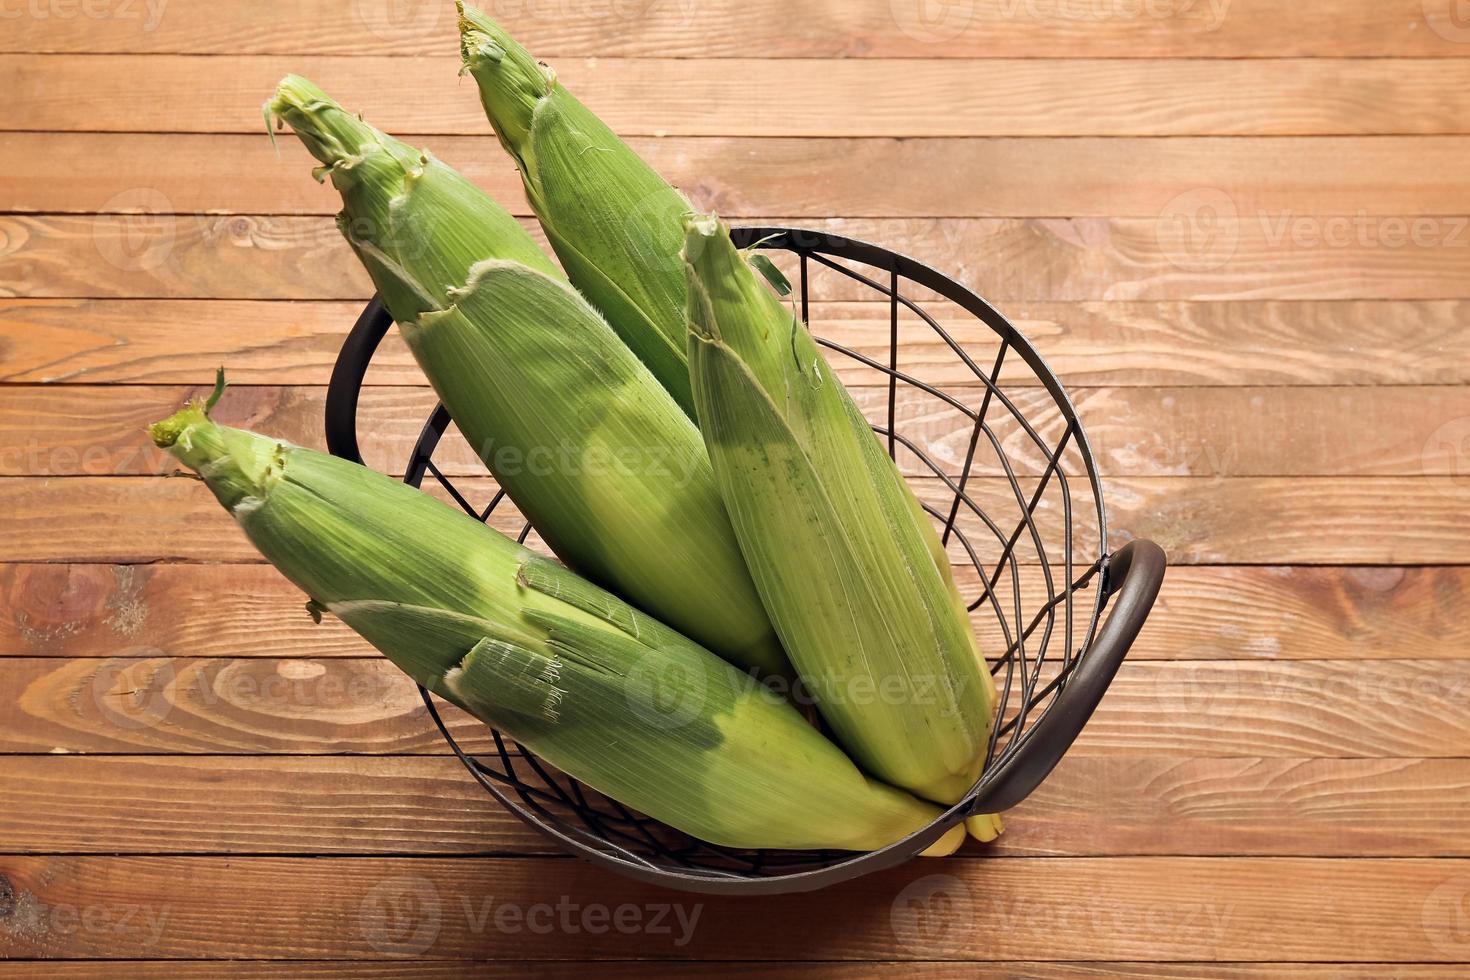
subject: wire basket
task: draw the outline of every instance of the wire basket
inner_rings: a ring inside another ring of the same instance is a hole
[[[1005,811],[1025,799],[1053,769],[1091,715],[1148,615],[1164,575],[1165,557],[1155,544],[1137,539],[1110,555],[1102,489],[1092,452],[1069,397],[1039,354],[1008,320],[974,293],[925,265],[877,246],[814,231],[756,226],[731,231],[737,247],[761,247],[791,269],[792,301],[868,414],[874,430],[915,487],[949,551],[998,687],[1001,704],[983,775],[967,796],[928,827],[876,852],[739,850],[710,845],[629,810],[554,769],[492,729],[493,750],[472,754],[454,739],[430,693],[420,687],[429,714],[470,773],[502,804],[575,855],[643,881],[694,892],[764,894],[812,890],[899,864],[916,855],[970,814]],[[326,403],[326,435],[333,454],[360,462],[356,428],[357,401],[366,370],[391,321],[375,297],[362,314],[338,355]],[[476,519],[502,522],[514,507],[498,489],[474,503],[433,458],[451,421],[442,404],[429,417],[406,468],[405,482],[419,487],[427,478]],[[846,345],[822,339],[823,324],[845,321]],[[523,524],[518,537],[524,543],[534,529]]]

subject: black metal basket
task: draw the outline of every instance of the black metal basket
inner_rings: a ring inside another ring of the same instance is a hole
[[[643,881],[695,892],[763,894],[812,890],[907,861],[969,814],[1005,811],[1025,799],[1053,769],[1091,715],[1148,615],[1163,578],[1166,557],[1155,544],[1137,539],[1110,555],[1102,490],[1094,458],[1068,395],[1036,350],[1002,315],[968,289],[918,262],[876,246],[815,231],[758,227],[733,230],[736,245],[792,253],[801,315],[820,339],[822,320],[810,320],[816,302],[880,293],[884,313],[868,352],[821,340],[835,369],[878,379],[862,390],[880,399],[867,409],[892,456],[922,481],[924,502],[960,569],[973,569],[971,607],[1000,690],[1001,710],[983,775],[967,797],[929,827],[876,852],[738,851],[705,843],[637,814],[553,770],[496,731],[493,754],[469,755],[448,731],[432,696],[421,688],[426,706],[445,738],[476,779],[502,804],[575,855]],[[326,402],[327,446],[338,456],[361,462],[356,430],[357,399],[366,370],[391,321],[375,298],[359,319],[338,356]],[[482,521],[509,504],[498,491],[483,506],[474,505],[432,459],[450,420],[442,405],[432,413],[407,465],[405,481],[417,487],[429,475],[466,511]],[[916,434],[917,428],[938,424],[944,436]],[[958,322],[949,330],[934,309]]]

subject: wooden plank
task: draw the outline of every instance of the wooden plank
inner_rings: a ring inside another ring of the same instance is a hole
[[[0,218],[0,293],[7,296],[288,299],[293,298],[363,300],[373,292],[367,279],[328,220],[309,218],[263,218],[145,214],[120,217],[34,217]]]
[[[1095,978],[1110,980],[1196,980],[1202,970],[1218,980],[1379,980],[1458,980],[1462,971],[1452,965],[1364,963],[1358,964],[1253,963],[1057,962],[863,962],[863,976],[923,980],[964,980],[1023,977],[1033,980],[1071,980]],[[347,978],[351,980],[417,980],[442,977],[447,970],[463,969],[468,960],[415,959],[398,961],[175,961],[156,960],[106,961],[106,976],[120,980],[152,980],[163,973],[176,980],[224,980],[228,978],[265,978],[269,980],[306,980],[310,978]],[[761,980],[775,973],[798,980],[828,980],[851,977],[855,968],[851,963],[731,962],[585,962],[529,963],[503,960],[473,962],[476,976],[521,978],[530,973],[552,980],[578,980],[594,972],[600,977],[638,980],[688,977],[692,972],[732,980]],[[101,965],[96,961],[47,961],[0,962],[0,976],[25,980],[92,980]]]
[[[1128,652],[1129,659],[1172,658],[1226,659],[1240,657],[1367,660],[1457,657],[1470,647],[1470,628],[1457,613],[1470,593],[1470,568],[1286,568],[1280,567],[1200,568],[1170,567],[1159,597],[1137,644]]]
[[[1455,476],[1459,466],[1451,436],[1461,425],[1470,431],[1470,387],[1074,388],[1070,394],[1104,476]],[[161,475],[178,466],[143,437],[147,425],[208,392],[204,387],[68,385],[0,388],[0,476]],[[401,475],[437,399],[428,388],[376,387],[365,390],[357,411],[364,457],[378,469]],[[234,386],[216,411],[218,420],[309,446],[323,446],[324,387]],[[955,477],[962,471],[974,423],[952,406],[907,385],[897,392],[897,430]],[[1060,441],[1065,424],[1052,396],[1040,388],[1009,391],[1013,403],[1049,446]],[[1010,413],[999,408],[987,417],[1017,471],[1036,473],[1046,464]],[[486,468],[457,430],[435,452],[436,465],[451,476],[484,476]],[[887,388],[853,387],[852,392],[872,422],[886,423]],[[997,454],[988,444],[977,453],[970,470],[977,475],[1004,475]],[[982,404],[984,388],[954,386],[945,391],[971,407]],[[908,453],[901,460],[910,476],[930,473]],[[855,372],[852,381],[871,383],[873,378]]]
[[[1470,388],[1422,387],[1366,388],[1074,388],[1070,394],[1104,475],[1253,476],[1358,476],[1451,475],[1461,467],[1448,446],[1450,432],[1470,431]],[[903,431],[938,459],[963,459],[963,443],[956,442],[954,417],[936,412],[905,419]],[[1060,426],[1050,427],[1051,403],[1014,399],[1048,441],[1061,434]],[[999,417],[995,427],[1009,448],[1020,442],[1007,431],[1015,420]],[[981,469],[999,464],[985,457]]]
[[[1459,564],[1468,554],[1432,542],[1454,532],[1470,499],[1470,480],[1446,477],[1345,480],[1301,477],[1297,478],[1227,478],[1215,481],[1110,478],[1104,483],[1110,526],[1161,544],[1176,564],[1241,563],[1298,564]],[[1388,523],[1382,516],[1395,513],[1414,513],[1413,524]],[[1379,537],[1374,545],[1356,544],[1348,539],[1363,534]]]
[[[0,719],[0,753],[343,754],[384,755],[449,753],[410,680],[384,658],[307,660],[257,657],[227,660],[152,657],[72,660],[18,657],[0,658],[0,691],[17,710]],[[1291,662],[1208,661],[1126,662],[1072,752],[1079,756],[1167,756],[1177,758],[1456,758],[1464,756],[1464,732],[1470,723],[1470,661]],[[445,716],[457,738],[474,752],[494,751],[482,725],[446,706]]]
[[[0,478],[0,551],[13,561],[65,561],[83,551],[106,552],[103,562],[132,563],[174,559],[203,562],[246,562],[262,560],[243,534],[200,481],[193,478],[78,477],[74,478]],[[513,510],[498,508],[489,523],[503,533],[517,534],[524,523]],[[489,481],[464,480],[462,489],[478,497],[482,491],[493,495]],[[102,544],[93,524],[99,514],[107,514],[109,531]],[[434,482],[434,494],[448,504],[449,496]]]
[[[254,757],[222,756],[0,756],[8,804],[0,814],[0,833],[12,853],[332,854],[555,854],[556,845],[501,807],[451,758]],[[1340,760],[1184,759],[1070,757],[1007,820],[1007,833],[992,846],[969,843],[961,853],[974,857],[1156,855],[1338,856],[1355,857],[1470,856],[1470,763],[1465,760]]]
[[[119,565],[9,564],[0,567],[0,656],[141,657],[151,656],[240,657],[289,653],[310,658],[370,655],[372,649],[333,617],[318,625],[304,614],[305,596],[271,566],[260,564]]]
[[[1175,205],[1158,219],[771,219],[775,224],[808,225],[926,259],[1005,309],[1021,303],[1088,300],[1447,299],[1470,298],[1470,217],[1387,219],[1282,215],[1237,216],[1204,235],[1195,223],[1212,198]],[[35,298],[294,299],[361,300],[372,292],[365,274],[325,217],[161,215],[15,216],[0,219],[0,296]],[[870,301],[875,292],[831,271],[819,270],[812,277],[813,298]]]
[[[208,300],[0,300],[0,346],[5,356],[0,382],[209,383],[217,366],[226,365],[233,383],[326,383],[348,330],[362,310],[365,300],[333,302],[283,302]],[[370,383],[419,384],[424,380],[395,331],[391,331],[373,358]]]
[[[275,659],[209,660],[154,658],[38,662],[13,658],[0,659],[0,691],[16,709],[3,723],[0,751],[41,753],[106,752],[353,754],[449,753],[411,680],[383,657],[369,659],[293,660]],[[455,709],[447,708],[457,732],[466,734],[479,749],[489,745],[482,725]]]
[[[368,646],[331,617],[318,626],[301,614],[304,596],[272,568],[258,564],[196,565],[0,564],[0,657],[271,657],[286,652],[305,658],[364,656]],[[1171,568],[1145,629],[1128,654],[1129,660],[1335,660],[1458,659],[1470,648],[1470,621],[1459,614],[1470,595],[1470,568],[1186,567]],[[1004,649],[997,625],[988,611],[973,617],[989,651]],[[1039,596],[1043,587],[1038,569],[1025,570],[1024,595]],[[959,577],[967,595],[979,586],[972,571]]]
[[[1450,13],[1414,0],[1390,0],[1370,5],[1344,0],[1284,6],[1268,0],[1143,5],[977,0],[940,9],[880,0],[809,0],[797,11],[780,0],[704,0],[698,3],[486,4],[538,57],[746,57],[756,51],[764,58],[1022,58],[1026,57],[1193,58],[1459,56],[1463,35]],[[201,0],[171,0],[150,5],[139,3],[93,4],[91,17],[65,6],[38,7],[50,17],[19,10],[0,43],[5,52],[422,55],[442,54],[453,42],[453,15],[440,4],[355,3],[350,0],[264,0],[247,9],[216,9]]]
[[[386,854],[556,853],[554,844],[503,808],[471,778],[457,758],[296,758],[243,756],[107,757],[0,756],[8,798],[0,822],[8,850],[19,852]],[[73,817],[58,818],[58,807]]]
[[[117,386],[19,386],[0,389],[0,475],[167,474],[179,469],[176,460],[154,447],[146,432],[149,424],[169,415],[186,402],[208,394],[203,387]],[[219,421],[265,433],[299,444],[323,449],[324,388],[232,386],[214,414]],[[359,419],[365,456],[376,467],[401,476],[424,424],[438,400],[428,387],[374,387],[364,392]],[[458,432],[446,446],[445,459],[452,473],[482,476],[487,472]]]
[[[1413,216],[1464,213],[1470,199],[1452,175],[1470,152],[1470,140],[1463,137],[1366,137],[975,139],[632,138],[631,146],[686,193],[697,207],[740,220],[776,214],[810,218],[834,215],[892,217],[1152,217],[1181,195],[1208,187],[1227,195],[1240,212]],[[8,211],[77,212],[160,211],[265,214],[332,214],[341,207],[337,192],[306,178],[315,162],[291,136],[272,143],[262,136],[115,133],[11,133],[0,136],[0,198]],[[511,162],[491,136],[447,136],[425,141],[429,150],[470,177],[518,215],[531,214]],[[984,179],[949,181],[942,187],[909,178],[918,173],[978,175]],[[59,174],[53,163],[60,158],[73,163]]]
[[[1383,730],[1403,725],[1431,724],[1422,718],[1427,712],[1440,712],[1470,692],[1470,678],[1458,662],[1428,665],[1411,662],[1347,663],[1319,662],[1282,664],[1198,661],[1164,664],[1134,663],[1123,668],[1073,750],[1081,754],[1112,754],[1122,751],[1140,752],[1140,743],[1155,742],[1173,755],[1371,757],[1462,756],[1464,720],[1452,722],[1460,727],[1460,750],[1450,750],[1448,732],[1403,733]],[[1442,752],[1417,752],[1408,747],[1443,737]],[[1135,688],[1142,697],[1129,696],[1132,684],[1156,685],[1147,693]],[[1151,726],[1146,734],[1135,726]]]
[[[1079,855],[1086,854],[1342,856],[1467,856],[1470,822],[1452,811],[1470,801],[1470,764],[1463,760],[1242,759],[1096,758],[1067,757],[1031,798],[1007,815],[1007,830],[993,850],[999,855]]]
[[[1029,302],[1006,305],[1005,311],[1068,386],[1323,385],[1470,384],[1470,303],[1462,301],[1375,302],[1327,301],[1163,303],[1113,301],[1066,303]],[[0,299],[0,381],[212,385],[216,367],[224,364],[236,384],[325,384],[346,332],[362,308],[361,301],[141,300]],[[889,327],[885,303],[815,303],[811,317],[817,333],[869,356],[886,357]],[[908,330],[901,341],[900,364],[905,370],[936,384],[963,383],[974,375],[939,341]],[[373,360],[367,384],[420,384],[422,376],[392,330]],[[942,325],[975,356],[993,348],[994,334],[977,320],[940,315]],[[1011,384],[1035,384],[1034,375],[1013,357],[1007,363],[1001,380]]]
[[[1175,564],[1364,564],[1409,565],[1470,563],[1470,545],[1459,532],[1470,491],[1470,477],[1378,477],[1349,481],[1333,477],[1107,478],[1104,489],[1114,548],[1133,535],[1160,542]],[[10,561],[135,563],[163,560],[230,562],[259,560],[254,550],[202,484],[188,479],[120,477],[0,478],[0,552]],[[967,494],[998,521],[1015,520],[1020,511],[1009,485],[999,478],[979,477],[969,483]],[[1039,503],[1036,522],[1048,548],[1061,547],[1061,499],[1053,482]],[[1074,505],[1075,558],[1096,555],[1095,531],[1080,498]],[[948,507],[954,496],[935,480],[915,480],[915,489],[930,505]],[[995,538],[966,510],[959,525],[982,550]],[[456,482],[472,502],[487,503],[492,493],[482,482],[462,478]],[[513,513],[497,509],[491,523],[502,530],[517,531],[522,526]],[[1387,523],[1380,514],[1414,513],[1414,522]],[[1028,538],[1017,557],[1023,564],[1036,560]],[[98,515],[106,515],[107,534],[97,533]]]
[[[241,956],[378,958],[426,953],[435,958],[509,955],[524,959],[590,958],[828,960],[885,958],[1013,960],[1044,954],[1059,960],[1250,960],[1450,962],[1464,949],[1452,924],[1470,862],[1454,859],[1103,858],[1099,859],[933,860],[860,879],[823,892],[827,907],[884,911],[868,928],[853,931],[846,915],[811,917],[806,896],[768,897],[759,902],[678,894],[634,883],[575,861],[552,859],[441,859],[14,856],[0,859],[0,871],[14,896],[13,925],[0,932],[0,951],[11,956],[56,958]],[[944,901],[944,926],[923,931],[909,902]],[[72,927],[56,911],[92,909],[91,928]],[[610,927],[613,906],[627,907],[623,932]],[[655,907],[669,929],[653,927]]]
[[[1094,60],[884,60],[638,59],[563,59],[555,65],[563,81],[622,135],[807,136],[1455,135],[1470,132],[1470,59]],[[217,56],[0,55],[0,88],[16,95],[2,123],[4,130],[257,133],[262,103],[282,75],[294,71],[312,78],[337,99],[395,134],[484,133],[487,125],[471,87],[458,84],[459,57]],[[102,78],[128,78],[125,88],[97,83]]]

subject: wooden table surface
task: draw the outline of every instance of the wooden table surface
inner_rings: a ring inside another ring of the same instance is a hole
[[[1097,449],[1113,528],[1160,541],[1174,561],[1157,609],[1093,722],[1049,781],[1011,815],[1004,840],[806,896],[730,902],[645,888],[563,857],[478,790],[432,729],[410,682],[338,624],[311,625],[294,590],[259,560],[204,490],[143,444],[142,427],[230,370],[223,418],[319,447],[324,387],[343,334],[370,288],[333,228],[334,194],[307,178],[307,156],[289,135],[273,150],[257,108],[284,71],[300,71],[383,127],[416,138],[527,215],[523,194],[457,67],[451,8],[428,0],[14,0],[0,4],[0,850],[0,976],[436,976],[475,968],[492,975],[757,975],[1251,977],[1451,977],[1470,960],[1470,24],[1455,0],[817,0],[499,0],[491,7],[595,109],[698,202],[734,218],[825,226],[915,255],[961,278],[1013,317],[1063,377]],[[370,463],[400,466],[431,398],[402,348],[390,340],[363,399]],[[834,304],[832,330],[857,335],[887,307]]]

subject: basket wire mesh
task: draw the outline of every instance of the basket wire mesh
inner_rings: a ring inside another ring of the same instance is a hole
[[[698,841],[597,794],[492,729],[488,751],[468,751],[453,735],[432,695],[420,687],[427,708],[449,744],[477,780],[504,805],[572,851],[637,877],[698,891],[785,891],[812,888],[906,860],[967,814],[1012,806],[1046,775],[1096,702],[1084,697],[1085,714],[1048,733],[1044,724],[1096,641],[1100,620],[1117,583],[1108,583],[1107,520],[1095,461],[1070,399],[1040,356],[1004,317],[969,291],[927,267],[879,247],[822,233],[780,228],[742,228],[731,232],[737,245],[774,253],[795,284],[790,300],[868,414],[873,430],[914,485],[950,556],[999,690],[1000,706],[981,780],[971,794],[928,830],[876,852],[736,850]],[[441,404],[427,421],[407,468],[405,482],[442,494],[480,521],[515,521],[514,507],[500,488],[479,505],[433,457],[452,422]],[[1100,695],[1132,635],[1088,681]],[[823,326],[838,318],[846,324],[847,344],[823,337]],[[335,399],[339,416],[346,395],[334,393],[328,404],[330,438]],[[531,527],[522,521],[516,539],[536,545]],[[1150,593],[1132,625],[1134,634],[1154,596]],[[373,341],[355,375],[359,385]],[[371,306],[363,319],[387,317]],[[346,410],[355,414],[355,387]],[[1006,780],[1023,768],[1031,774]]]

